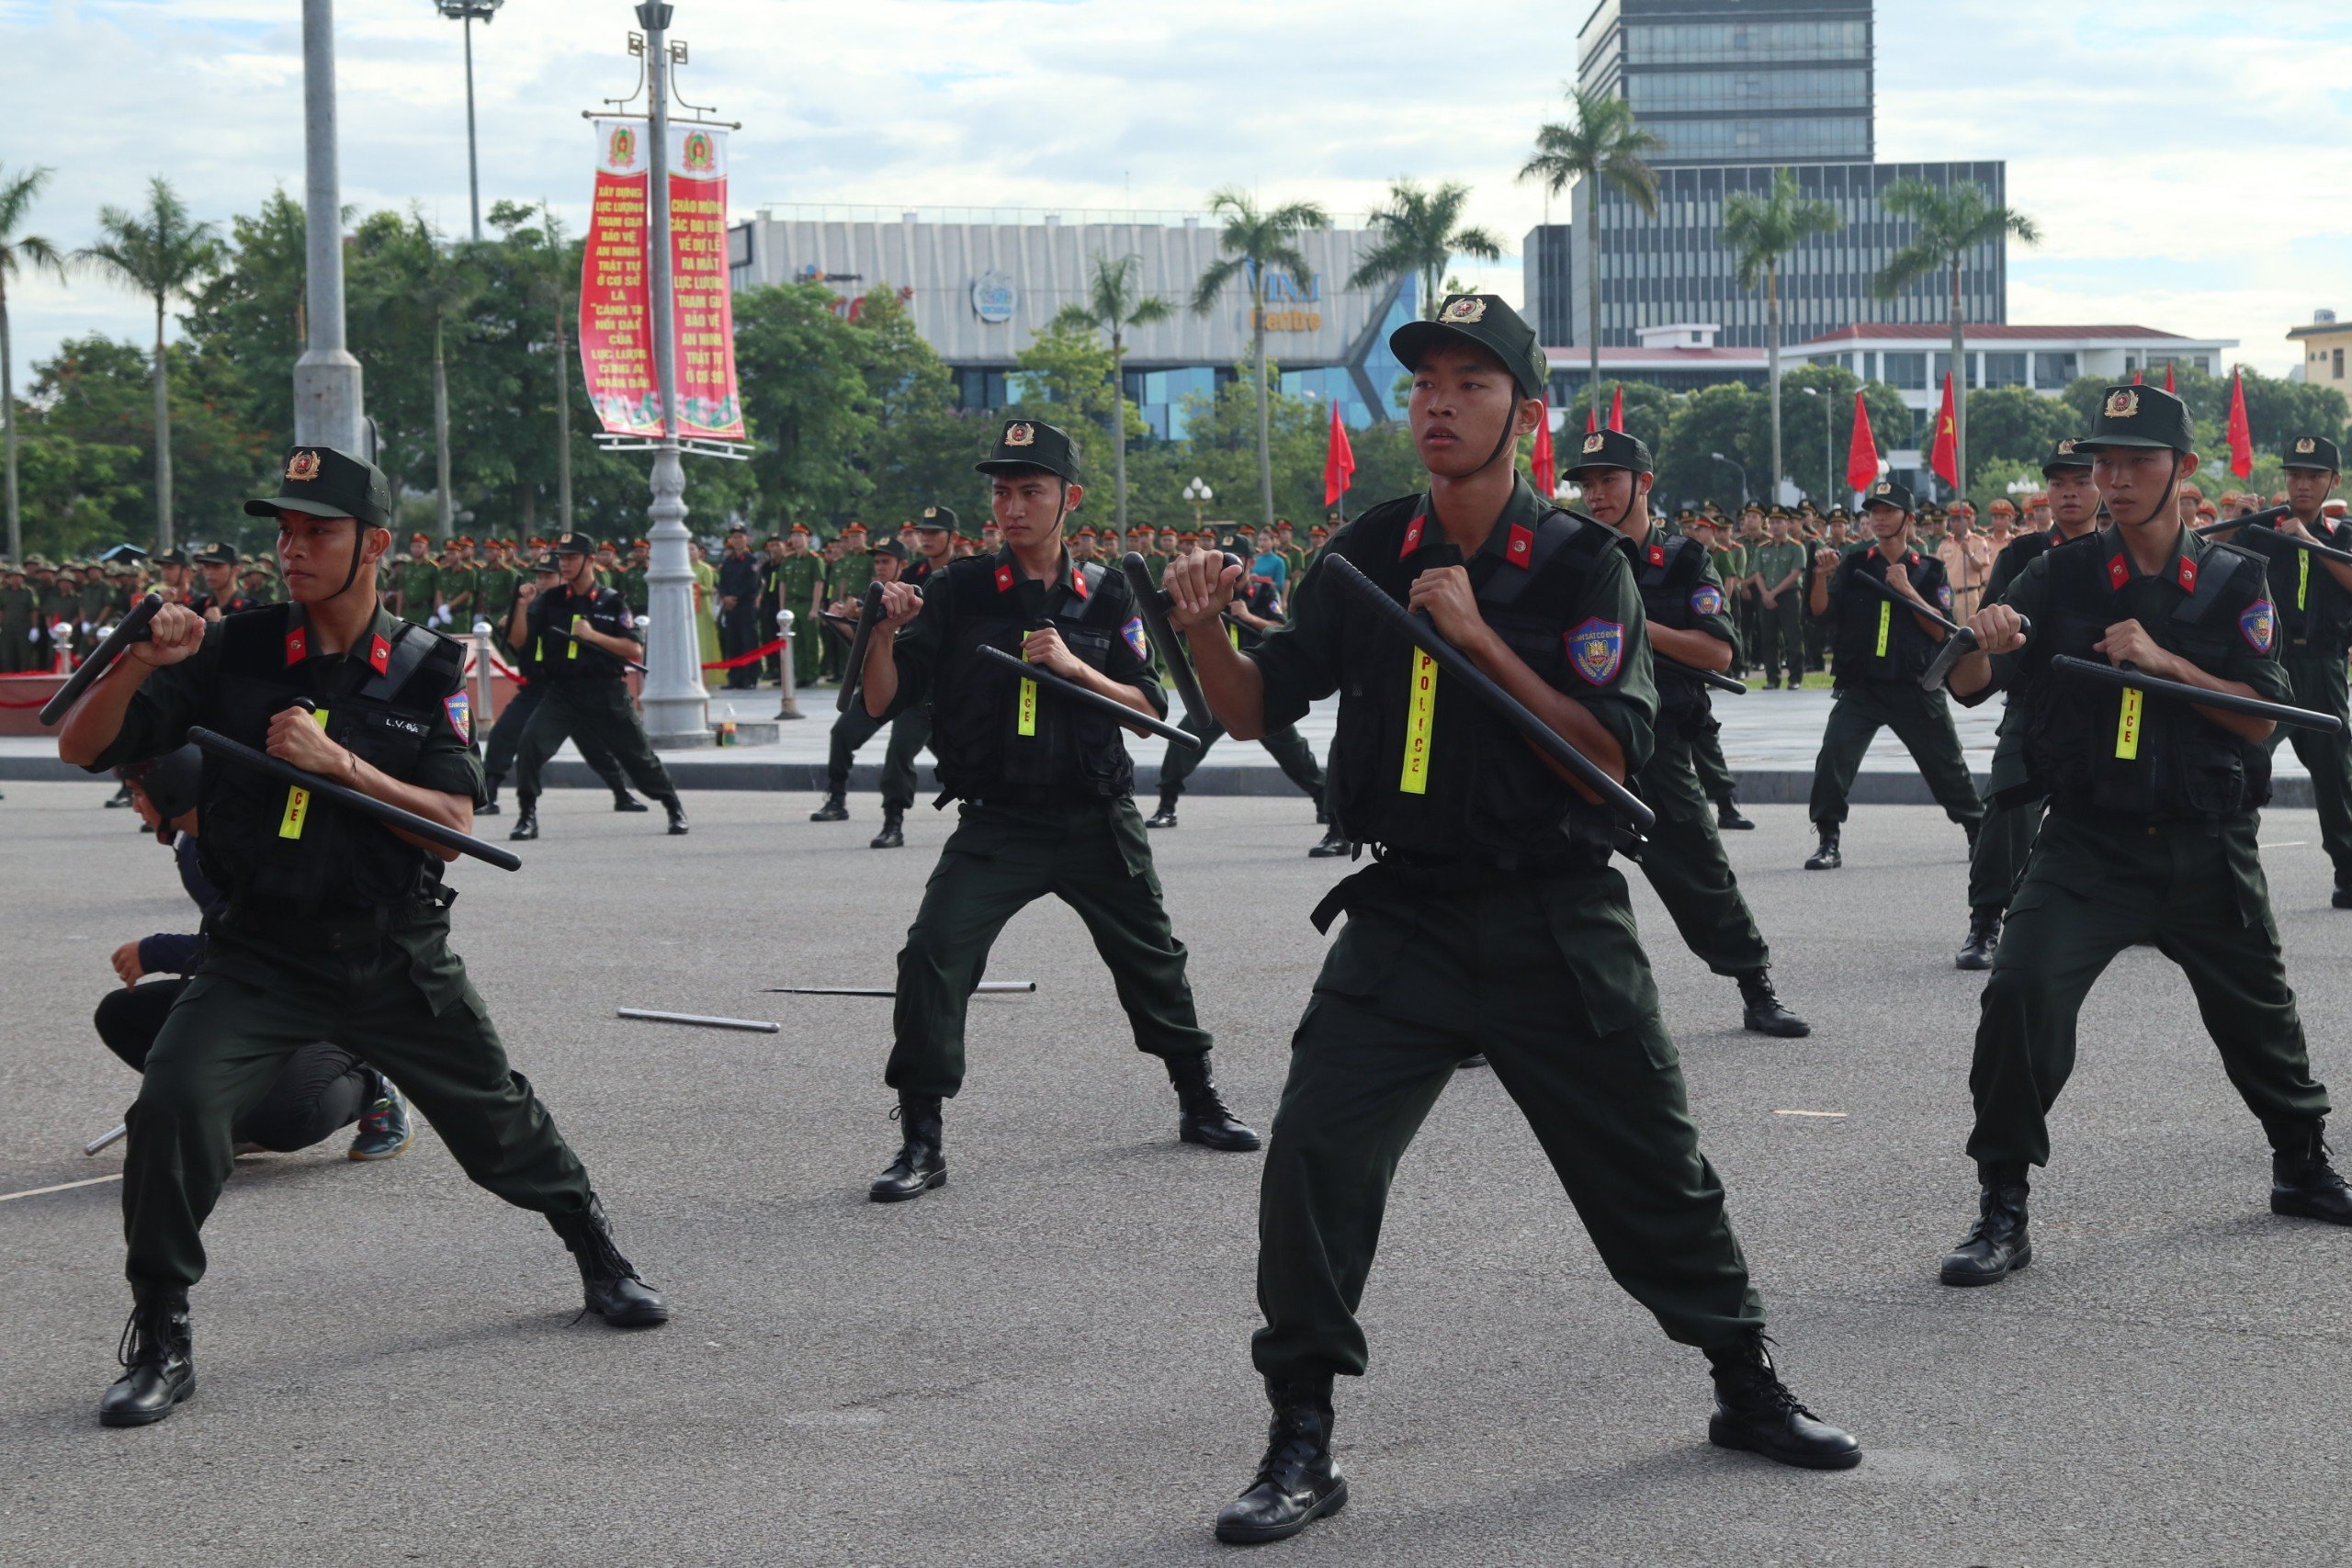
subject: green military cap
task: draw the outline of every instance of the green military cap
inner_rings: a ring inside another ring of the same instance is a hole
[[[953,534],[958,530],[958,517],[955,511],[945,505],[927,505],[912,525],[916,530],[930,531],[943,530]]]
[[[1582,438],[1581,448],[1577,459],[1563,471],[1571,479],[1590,469],[1606,468],[1629,469],[1636,473],[1654,473],[1652,457],[1644,443],[1625,432],[1615,430],[1589,431]]]
[[[2041,470],[2045,478],[2065,469],[2089,469],[2094,465],[2091,452],[2078,449],[2080,444],[2074,438],[2064,438],[2058,441],[2051,453],[2042,462]]]
[[[232,547],[223,542],[217,542],[198,549],[193,558],[195,563],[202,565],[236,565],[237,558]]]
[[[2185,404],[2177,396],[2146,385],[2110,386],[2104,393],[2098,419],[2090,434],[2077,440],[2077,447],[2094,453],[2110,447],[2166,449],[2183,453],[2194,450],[2193,432]]]
[[[2340,471],[2337,443],[2324,437],[2305,434],[2289,442],[2280,460],[2283,468]]]
[[[562,535],[554,543],[550,558],[554,556],[570,555],[593,556],[601,547],[586,535],[575,532]]]
[[[1865,510],[1881,505],[1892,506],[1907,513],[1916,510],[1916,499],[1908,487],[1890,479],[1882,479],[1875,483],[1867,493],[1864,503]]]
[[[299,446],[288,453],[278,494],[266,500],[247,500],[243,508],[249,516],[274,517],[286,510],[323,518],[352,517],[367,526],[388,527],[392,509],[387,477],[374,464],[328,446]]]
[[[1012,420],[1006,422],[989,457],[976,464],[976,470],[984,473],[1015,472],[1033,468],[1053,473],[1069,483],[1080,483],[1077,455],[1067,433],[1042,421]]]
[[[1534,331],[1498,296],[1481,294],[1449,295],[1433,320],[1408,321],[1390,335],[1389,347],[1397,360],[1410,371],[1438,342],[1450,338],[1465,338],[1494,355],[1511,375],[1522,397],[1544,397],[1548,380],[1548,367]]]

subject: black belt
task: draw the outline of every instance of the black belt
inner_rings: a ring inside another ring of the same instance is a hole
[[[391,931],[430,922],[443,915],[456,896],[455,889],[442,888],[436,893],[394,905],[331,908],[306,913],[291,908],[277,910],[248,903],[234,903],[219,918],[222,935],[257,941],[302,953],[337,953],[375,945]]]
[[[1508,866],[1475,859],[1419,854],[1375,847],[1376,863],[1345,878],[1332,887],[1309,916],[1319,932],[1328,932],[1332,920],[1363,895],[1386,884],[1411,895],[1438,896],[1536,882],[1602,869],[1607,863],[1569,855]]]

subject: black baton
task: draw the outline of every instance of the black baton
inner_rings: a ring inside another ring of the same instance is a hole
[[[1736,695],[1747,694],[1748,689],[1745,683],[1726,674],[1687,663],[1660,652],[1653,646],[1652,651],[1655,661],[1695,679],[1713,689]]]
[[[211,756],[251,769],[288,786],[302,789],[347,807],[381,823],[510,871],[521,869],[522,861],[514,853],[401,807],[383,802],[200,727],[191,727],[187,739]]]
[[[541,635],[550,635],[584,646],[594,647],[582,642],[567,629],[548,625],[541,628]],[[596,649],[620,660],[631,671],[650,675],[650,670],[646,664],[604,649]]]
[[[1469,658],[1445,640],[1430,622],[1415,615],[1384,592],[1345,557],[1330,554],[1327,564],[1337,581],[1389,626],[1405,637],[1480,700],[1501,715],[1544,754],[1558,763],[1618,815],[1645,833],[1656,825],[1656,815],[1648,807],[1475,665]]]
[[[105,673],[130,644],[152,639],[149,624],[165,603],[159,594],[149,592],[134,606],[40,710],[37,717],[43,726],[54,725],[93,682]]]
[[[2352,564],[2352,552],[2321,544],[2315,540],[2280,531],[2265,525],[2253,523],[2249,520],[2239,525],[2248,532],[2261,535],[2306,552],[2315,557],[2346,564]]]
[[[2335,716],[2233,694],[2213,692],[2188,683],[2152,676],[2127,666],[2118,666],[2057,654],[2048,662],[2054,672],[2179,700],[2199,705],[2270,720],[2276,723],[2332,733],[2341,732],[2345,725]]]
[[[1128,551],[1121,565],[1151,644],[1165,665],[1187,716],[1205,728],[1212,716],[1185,648],[1167,615],[1169,601],[1164,591],[1151,582],[1145,558],[1139,552]]]
[[[836,699],[837,713],[848,713],[861,684],[863,665],[875,623],[882,617],[883,583],[870,581],[863,599],[855,630],[846,658],[842,684]]]
[[[2234,518],[2196,526],[2192,531],[2202,537],[2248,527],[2266,527],[2291,514],[2291,506],[2281,504]]]
[[[1194,750],[1201,750],[1203,743],[1199,737],[1041,668],[1028,664],[1000,648],[982,645],[978,650],[982,659],[1008,667],[1026,680],[1036,682],[1041,688],[1090,708],[1119,724],[1138,728]]]

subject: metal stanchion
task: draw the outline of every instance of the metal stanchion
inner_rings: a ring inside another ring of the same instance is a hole
[[[780,720],[797,720],[804,717],[797,705],[795,682],[794,658],[794,612],[787,607],[777,611],[777,626],[783,645],[779,652],[780,683],[780,706],[775,716]]]
[[[488,621],[477,619],[472,629],[475,661],[474,724],[478,733],[485,734],[496,716],[492,710],[492,649],[491,626]]]

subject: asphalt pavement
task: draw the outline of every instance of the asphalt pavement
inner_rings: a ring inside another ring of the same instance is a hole
[[[88,1024],[119,942],[188,923],[168,857],[87,784],[8,783],[0,818],[10,930],[0,976],[0,1240],[11,1267],[0,1359],[0,1562],[33,1564],[467,1563],[1125,1564],[1234,1561],[1208,1534],[1215,1509],[1250,1479],[1265,1418],[1249,1361],[1258,1158],[1180,1146],[1164,1074],[1133,1049],[1110,983],[1074,916],[1040,905],[1007,930],[989,973],[1041,988],[973,1005],[970,1083],[947,1114],[949,1187],[888,1209],[863,1196],[896,1141],[881,1076],[888,1000],[762,995],[763,986],[891,983],[892,961],[949,820],[918,810],[903,852],[871,852],[872,795],[846,825],[810,825],[808,795],[695,792],[684,840],[581,789],[551,793],[520,874],[460,863],[456,938],[507,1043],[588,1163],[629,1254],[677,1308],[673,1325],[633,1336],[577,1321],[577,1275],[545,1224],[470,1187],[430,1131],[394,1162],[349,1164],[342,1144],[242,1162],[206,1232],[213,1273],[194,1293],[199,1393],[159,1428],[109,1432],[94,1420],[121,1322],[119,1150],[82,1156],[133,1091]],[[2180,976],[2150,949],[2120,958],[2083,1016],[2081,1066],[2054,1119],[2056,1162],[2037,1182],[2035,1266],[1996,1290],[1946,1291],[1933,1269],[1973,1214],[1966,1076],[1978,978],[1951,967],[1964,925],[1962,833],[1929,807],[1859,810],[1838,874],[1804,874],[1802,808],[1763,806],[1732,851],[1810,1040],[1743,1034],[1735,990],[1685,953],[1636,874],[1636,901],[1701,1122],[1796,1392],[1867,1446],[1856,1472],[1802,1473],[1707,1446],[1704,1361],[1665,1338],[1607,1278],[1518,1115],[1490,1073],[1459,1077],[1401,1169],[1365,1307],[1372,1373],[1340,1388],[1338,1434],[1351,1506],[1257,1561],[1301,1564],[2239,1564],[2352,1559],[2341,1498],[2352,1368],[2352,1234],[2268,1215],[2264,1139],[2223,1077]],[[1323,945],[1306,915],[1347,863],[1304,858],[1317,831],[1300,799],[1200,797],[1153,843],[1230,1101],[1262,1129]],[[2280,811],[2264,828],[2279,921],[2322,1077],[2352,1081],[2352,913],[2334,913],[2309,812]],[[616,1021],[616,1005],[775,1019],[779,1035],[724,1033]]]

